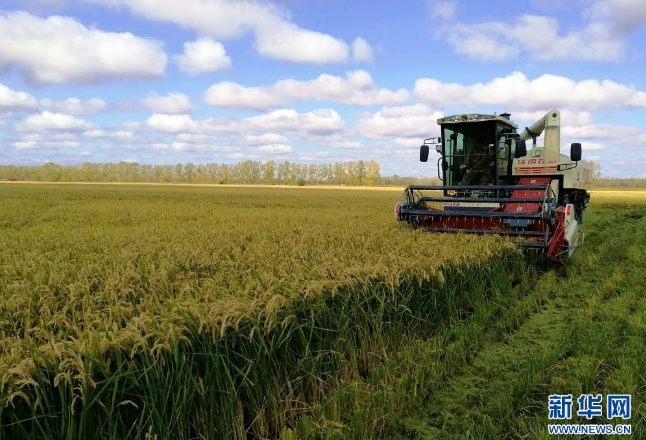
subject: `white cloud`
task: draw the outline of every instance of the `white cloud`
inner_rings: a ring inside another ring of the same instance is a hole
[[[418,138],[397,138],[393,140],[395,141],[394,142],[397,146],[407,148],[419,148],[421,144],[421,140]]]
[[[326,145],[330,147],[332,148],[343,149],[358,149],[365,148],[365,145],[357,141],[344,140],[340,141],[332,142]]]
[[[38,106],[37,100],[28,93],[20,91],[15,91],[0,83],[0,112],[27,111],[35,110]]]
[[[78,148],[81,144],[77,141],[45,141],[25,140],[21,140],[13,143],[14,148],[19,149],[47,149],[70,148]]]
[[[582,142],[582,149],[586,151],[596,151],[605,149],[606,147],[605,145],[600,143],[586,142]]]
[[[603,0],[595,2],[588,8],[584,12],[583,17],[595,22],[605,21],[609,22],[614,32],[625,35],[632,31],[646,21],[646,9],[642,0]]]
[[[255,48],[260,54],[273,58],[297,62],[321,63],[342,62],[347,60],[349,51],[347,43],[326,34],[300,28],[290,20],[288,11],[266,2],[247,0],[209,0],[186,0],[179,2],[172,0],[84,0],[109,6],[125,6],[134,13],[147,19],[174,23],[219,40],[237,38],[250,31],[255,37]]]
[[[299,160],[309,162],[319,162],[323,159],[329,160],[331,156],[329,152],[321,151],[317,151],[313,152],[309,152],[299,153],[297,157]]]
[[[68,132],[49,132],[45,133],[43,132],[35,133],[26,133],[22,135],[22,141],[35,141],[39,142],[44,141],[67,141],[76,139],[76,134]]]
[[[241,149],[237,147],[233,147],[216,145],[208,143],[197,143],[179,142],[175,142],[169,147],[173,152],[190,153],[188,152],[197,153],[227,153],[240,151]]]
[[[281,104],[281,101],[263,87],[245,87],[236,83],[230,82],[220,82],[220,83],[210,86],[205,93],[204,97],[204,101],[214,106],[241,109],[256,109],[258,110],[270,108]]]
[[[341,117],[336,111],[329,109],[320,109],[305,113],[299,113],[295,110],[283,109],[259,116],[244,118],[208,118],[200,120],[194,120],[188,115],[176,115],[154,114],[143,124],[127,124],[132,129],[151,129],[160,132],[189,134],[229,133],[241,135],[286,132],[297,133],[307,135],[330,135],[342,131],[345,125]]]
[[[603,159],[601,164],[613,164],[614,168],[608,175],[629,176],[637,175],[626,166],[623,170],[618,166],[618,162],[610,162],[620,157],[628,158],[632,156],[637,162],[632,162],[628,165],[634,166],[640,160],[634,154],[643,152],[646,148],[646,131],[641,128],[616,124],[591,124],[579,126],[566,126],[561,128],[561,137],[563,141],[563,151],[569,151],[569,142],[581,142],[583,150],[590,151],[599,151]],[[593,157],[585,155],[584,160],[598,160]]]
[[[94,139],[104,138],[108,136],[108,132],[104,130],[98,129],[91,129],[93,130],[88,130],[83,133],[83,136],[87,138]]]
[[[18,128],[23,131],[54,131],[58,130],[75,131],[87,130],[92,129],[94,125],[82,119],[76,118],[74,116],[58,113],[53,113],[48,111],[44,111],[41,113],[32,115],[28,117],[18,125]]]
[[[197,144],[211,144],[215,141],[215,137],[211,134],[195,133],[179,133],[175,139],[179,142]]]
[[[256,148],[255,151],[259,153],[274,155],[282,155],[292,153],[293,151],[292,147],[286,144],[270,144],[268,145],[264,145]]]
[[[253,127],[257,129],[271,131],[284,131],[323,135],[331,134],[343,130],[345,124],[339,114],[335,111],[331,109],[319,109],[313,111],[301,114],[294,110],[277,110],[268,114],[244,119],[244,123],[248,123]]]
[[[329,35],[302,29],[294,24],[280,20],[270,19],[266,21],[263,18],[263,23],[256,28],[256,48],[260,54],[270,57],[295,62],[304,62],[320,64],[336,62],[343,62],[347,60],[349,52],[347,44]]]
[[[142,106],[155,113],[172,114],[179,114],[190,113],[192,110],[192,106],[188,97],[181,93],[170,93],[164,96],[158,96],[157,94],[153,94],[139,101]]]
[[[410,98],[410,93],[404,89],[396,91],[377,87],[369,73],[362,70],[347,72],[345,78],[324,74],[313,80],[307,81],[300,81],[291,79],[279,81],[270,86],[248,87],[229,82],[221,82],[210,87],[205,93],[204,100],[209,104],[220,107],[261,110],[282,105],[294,101],[332,101],[350,105],[361,106],[388,105],[406,103]]]
[[[467,86],[455,83],[443,83],[437,80],[428,78],[417,80],[415,87],[415,95],[423,102],[435,105],[444,105],[449,101],[453,107],[467,107],[471,108],[495,106],[513,108],[521,110],[538,110],[547,111],[552,108],[564,108],[579,109],[588,111],[616,107],[646,107],[646,93],[633,87],[607,80],[584,80],[578,82],[565,77],[547,74],[530,81],[522,72],[515,72],[506,77],[494,79],[487,83],[478,83]]]
[[[37,143],[34,141],[18,141],[13,143],[13,146],[17,149],[30,149],[37,148]]]
[[[640,148],[644,147],[646,143],[646,132],[639,128],[630,126],[626,126],[615,124],[592,124],[577,126],[569,126],[561,128],[561,136],[566,138],[577,139],[609,140],[613,142]]]
[[[227,55],[224,46],[210,38],[206,37],[202,37],[193,42],[188,42],[184,43],[184,51],[182,55],[175,56],[175,60],[182,71],[194,75],[200,75],[210,73],[227,68],[231,66],[231,60]]]
[[[354,41],[352,46],[353,60],[356,62],[373,63],[374,59],[374,52],[373,48],[369,45],[365,39],[359,37]]]
[[[368,138],[383,138],[390,137],[413,138],[421,138],[430,136],[438,131],[436,120],[443,116],[443,112],[435,111],[423,104],[417,104],[411,106],[385,107],[379,111],[373,114],[363,114],[355,125],[356,131],[362,136]]]
[[[436,36],[449,42],[457,52],[478,60],[489,61],[505,60],[525,53],[533,58],[542,60],[561,59],[580,59],[596,61],[607,61],[620,59],[624,54],[625,44],[629,34],[646,22],[646,11],[642,0],[589,0],[590,6],[584,10],[581,21],[574,20],[576,29],[561,33],[559,20],[553,17],[538,15],[524,15],[512,21],[490,21],[471,23],[452,23],[441,28]],[[437,3],[434,15],[450,18],[456,12],[440,7],[441,3]]]
[[[60,143],[56,144],[56,147],[71,148],[77,148],[81,146],[80,142],[76,141],[67,141]]]
[[[113,139],[121,141],[126,141],[130,142],[135,141],[148,141],[142,138],[139,134],[133,131],[129,130],[120,130],[108,131],[101,129],[90,129],[82,133],[83,137],[90,139]]]
[[[440,18],[444,20],[451,20],[455,18],[457,10],[458,5],[458,1],[448,1],[444,2],[429,2],[429,7],[431,14],[432,18]]]
[[[245,135],[244,138],[246,142],[252,145],[282,144],[288,141],[286,137],[276,133],[264,133],[259,135]]]
[[[43,107],[52,109],[54,111],[67,114],[82,115],[96,114],[105,111],[107,107],[107,103],[101,99],[95,98],[84,100],[75,98],[71,98],[61,101],[56,101],[47,98],[41,99],[40,103]]]
[[[564,108],[561,112],[561,123],[562,127],[569,126],[580,126],[590,124],[592,123],[592,113],[585,111],[572,111]],[[545,116],[546,110],[538,110],[534,111],[521,111],[512,113],[512,120],[518,123],[522,121],[528,124],[532,124]]]
[[[156,114],[152,114],[145,123],[150,128],[157,131],[172,133],[189,132],[196,132],[200,130],[200,125],[188,115],[178,115]]]
[[[94,28],[87,27],[70,17],[53,16],[43,19],[24,12],[9,12],[0,15],[0,70],[16,70],[22,73],[28,81],[36,84],[67,83],[92,83],[118,79],[129,80],[158,78],[164,75],[167,58],[163,50],[161,42],[137,37],[129,33],[104,32]]]
[[[111,133],[110,133],[109,137],[113,138],[114,139],[125,141],[133,141],[137,139],[137,135],[135,132],[127,130],[118,130]]]

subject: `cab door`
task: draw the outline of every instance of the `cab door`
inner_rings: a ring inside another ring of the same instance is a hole
[[[443,156],[443,169],[444,185],[451,186],[459,184],[462,180],[463,171],[459,167],[466,162],[465,143],[465,136],[463,132],[458,129],[458,125],[443,128],[444,155]]]

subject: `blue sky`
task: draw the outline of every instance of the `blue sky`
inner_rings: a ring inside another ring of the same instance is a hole
[[[384,175],[433,175],[435,171],[417,160],[421,139],[439,134],[435,120],[443,115],[467,112],[507,112],[523,128],[554,107],[563,111],[562,145],[579,140],[584,145],[584,157],[599,162],[604,177],[646,176],[646,7],[641,0],[571,0],[511,2],[335,0],[279,0],[272,2],[236,0],[4,0],[0,16],[0,164],[23,164],[133,161],[156,164],[281,160],[306,163],[357,160],[377,160]]]

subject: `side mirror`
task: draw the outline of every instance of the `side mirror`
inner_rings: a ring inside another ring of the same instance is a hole
[[[527,151],[526,142],[524,139],[517,139],[516,142],[515,157],[517,158],[524,157],[527,155]]]
[[[581,160],[582,154],[582,147],[580,143],[573,143],[572,142],[571,147],[570,157],[573,162],[577,162]]]
[[[429,151],[429,145],[424,144],[424,145],[421,146],[420,151],[420,161],[422,162],[426,162],[428,161]]]
[[[436,152],[440,153],[441,155],[442,151],[442,145],[440,144],[436,144],[435,148]]]

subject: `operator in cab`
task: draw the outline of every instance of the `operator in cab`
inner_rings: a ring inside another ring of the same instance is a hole
[[[482,139],[478,139],[477,143],[467,158],[466,163],[460,166],[461,171],[467,169],[462,180],[462,185],[487,185],[493,183],[492,170],[492,160],[488,151],[487,142]]]

